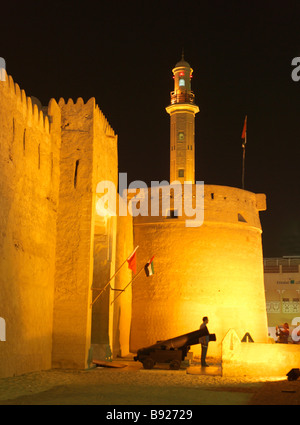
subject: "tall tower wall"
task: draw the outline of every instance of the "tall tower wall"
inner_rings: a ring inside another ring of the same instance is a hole
[[[260,220],[258,212],[266,208],[265,196],[230,187],[204,185],[204,224],[199,227],[186,227],[186,217],[166,218],[165,212],[161,211],[160,217],[145,217],[139,216],[134,219],[134,244],[140,246],[138,270],[142,263],[154,254],[154,276],[139,276],[133,288],[133,305],[131,343],[132,351],[160,340],[171,338],[199,328],[203,316],[208,316],[210,321],[208,327],[211,333],[216,333],[217,341],[210,344],[208,354],[216,358],[221,357],[221,341],[230,328],[234,328],[241,339],[247,331],[256,342],[267,342],[267,323],[263,276],[263,264]],[[195,346],[192,351],[199,354],[200,346]],[[151,196],[149,191],[149,204]]]
[[[62,116],[62,136],[60,169],[61,173],[59,197],[54,307],[52,367],[67,367],[86,368],[91,358],[90,345],[113,344],[113,314],[110,305],[110,293],[91,308],[92,294],[97,295],[91,288],[104,286],[115,270],[116,241],[117,221],[116,217],[98,217],[96,213],[96,185],[103,180],[111,180],[117,187],[117,137],[92,97],[86,104],[80,97],[75,104],[70,98],[67,103],[62,98],[59,102]]]
[[[85,105],[80,99],[74,104],[71,98],[66,104],[62,98],[59,102],[62,116],[61,153],[60,170],[61,174],[59,196],[56,262],[53,325],[53,339],[52,362],[53,367],[85,368],[87,364],[88,352],[90,347],[91,313],[89,306],[91,299],[91,292],[93,265],[92,259],[93,247],[93,188],[92,184],[93,168],[93,122],[94,98]]]
[[[177,180],[182,181],[179,170],[183,170],[184,180],[187,181],[195,182],[195,145],[194,141],[195,135],[195,130],[194,115],[192,112],[183,110],[172,113],[170,119],[170,182]]]
[[[0,193],[2,202],[0,212],[0,323],[5,325],[6,341],[0,340],[0,377],[56,367],[86,368],[91,358],[91,342],[96,349],[106,344],[117,354],[128,354],[129,346],[131,299],[130,289],[115,304],[110,303],[116,293],[108,290],[105,296],[91,307],[92,295],[97,296],[92,287],[103,287],[132,250],[132,217],[98,216],[96,212],[97,196],[96,192],[97,184],[105,179],[113,183],[117,189],[118,172],[117,137],[93,98],[86,103],[80,98],[75,103],[70,98],[67,103],[62,99],[58,103],[52,98],[47,107],[42,107],[38,99],[28,97],[10,77],[5,75],[5,81],[0,81]],[[132,276],[124,267],[121,274],[111,282],[112,287],[122,287]]]
[[[43,112],[10,77],[6,75],[6,81],[0,81],[0,196],[1,200],[0,221],[0,315],[6,321],[6,342],[0,342],[0,377],[10,376],[51,367],[52,327],[57,215],[58,204],[60,143],[60,127],[61,119],[60,110],[54,99],[50,101],[47,113]]]
[[[195,123],[194,125],[195,114],[200,111],[198,107],[194,102],[194,95],[191,89],[191,80],[193,71],[189,64],[182,57],[182,61],[178,62],[173,70],[174,86],[174,91],[171,92],[171,101],[166,110],[170,115],[170,183],[177,181],[181,182],[188,181],[195,184]]]

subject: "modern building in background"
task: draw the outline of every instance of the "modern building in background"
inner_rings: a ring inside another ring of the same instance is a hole
[[[288,323],[290,328],[290,335],[289,342],[299,342],[300,338],[297,334],[300,329],[300,256],[291,257],[273,258],[264,258],[264,274],[266,301],[266,308],[268,320],[268,328],[270,336],[276,340],[276,326],[280,326],[284,323]]]

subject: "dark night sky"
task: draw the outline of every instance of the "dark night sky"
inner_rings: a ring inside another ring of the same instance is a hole
[[[164,109],[169,103],[169,93],[173,88],[172,69],[180,58],[183,45],[186,58],[194,70],[192,85],[200,111],[196,116],[196,179],[206,183],[241,187],[242,152],[241,135],[244,118],[248,114],[248,136],[246,152],[246,166],[245,189],[259,193],[266,193],[268,210],[260,214],[263,228],[264,256],[300,255],[300,202],[299,189],[300,171],[299,160],[300,82],[294,82],[291,77],[293,57],[300,56],[300,1],[255,0],[249,1],[194,0],[174,1],[88,1],[34,2],[10,0],[1,6],[0,27],[0,55],[6,59],[7,71],[28,95],[38,97],[45,106],[53,96],[56,100],[81,97],[86,101],[93,96],[119,137],[119,172],[128,172],[128,181],[143,180],[148,184],[153,180],[169,180],[169,116]]]

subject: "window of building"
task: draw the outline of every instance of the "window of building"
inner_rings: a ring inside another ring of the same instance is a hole
[[[26,129],[24,129],[23,136],[23,152],[25,152],[26,146]]]
[[[180,78],[179,81],[179,85],[180,87],[184,87],[185,85],[185,80],[182,78]]]
[[[178,172],[178,177],[184,177],[184,169],[179,169]]]
[[[77,184],[78,173],[79,161],[80,160],[77,160],[75,165],[74,178],[74,188],[76,188]]]

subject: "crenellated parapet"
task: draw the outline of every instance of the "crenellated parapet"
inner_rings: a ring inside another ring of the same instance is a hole
[[[29,126],[35,126],[41,130],[49,133],[50,128],[48,116],[41,111],[36,104],[33,104],[31,97],[27,96],[24,90],[20,88],[18,84],[14,82],[12,76],[6,74],[5,81],[0,81],[0,87],[1,95],[9,99],[10,99],[11,103],[16,105],[16,107],[26,120]]]
[[[107,119],[103,113],[100,109],[98,105],[96,105],[95,108],[95,119],[99,120],[99,121],[101,124],[105,134],[109,137],[116,137],[116,135],[114,131],[110,125]]]
[[[87,366],[91,326],[91,287],[93,279],[96,187],[100,180],[111,180],[117,184],[118,168],[117,159],[117,136],[93,97],[86,102],[80,97],[75,101],[71,99],[50,100],[48,105],[43,106],[37,98],[28,96],[3,69],[4,77],[0,84],[0,230],[0,269],[4,271],[0,276],[0,304],[3,308],[1,314],[9,324],[8,337],[0,353],[0,377],[24,373],[35,370],[48,369],[51,365],[83,368]],[[116,238],[116,219],[109,226],[96,229],[101,232],[113,242]],[[114,268],[115,248],[109,247],[105,252],[111,253],[106,269],[109,273]]]
[[[90,116],[85,114],[89,113],[88,112],[93,114],[93,119],[98,122],[102,130],[106,136],[115,138],[116,134],[110,125],[106,117],[97,104],[94,97],[91,98],[85,103],[83,99],[80,97],[75,101],[70,98],[66,101],[64,98],[60,98],[58,102],[59,107],[65,111],[68,115],[72,115],[74,118],[74,125],[76,125],[76,115],[78,123],[80,115],[83,115],[85,119],[90,118]],[[68,129],[63,126],[62,129]]]

